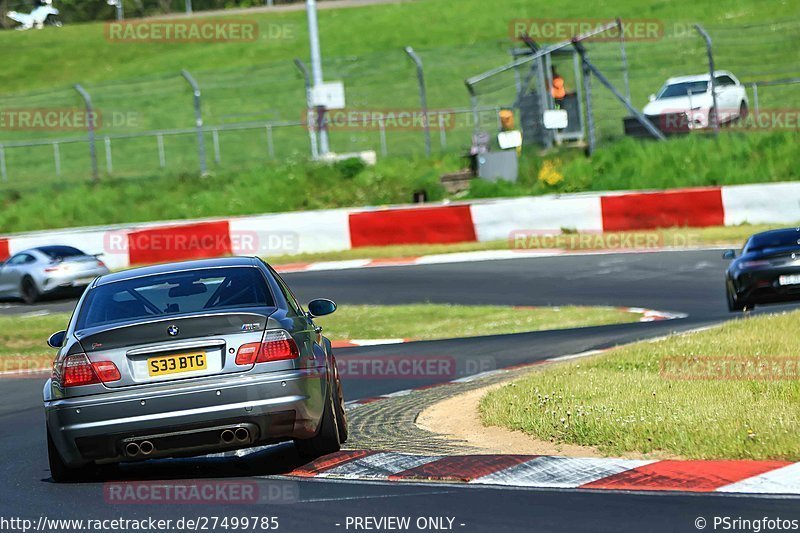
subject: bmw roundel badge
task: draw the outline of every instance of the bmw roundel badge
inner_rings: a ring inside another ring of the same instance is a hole
[[[167,329],[167,331],[168,335],[173,336],[177,336],[179,332],[179,328],[175,325],[170,325]]]

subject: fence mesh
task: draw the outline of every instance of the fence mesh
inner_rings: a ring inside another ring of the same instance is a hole
[[[306,126],[306,93],[303,75],[291,60],[244,68],[191,71],[202,91],[203,136],[208,164],[212,170],[293,158],[307,158],[310,153],[309,131]],[[123,177],[181,171],[196,171],[199,165],[192,90],[179,71],[132,79],[83,85],[100,117],[96,133],[98,165],[101,175]],[[493,132],[499,128],[497,110],[512,105],[528,72],[527,68],[511,69],[478,85],[476,114],[464,82],[465,78],[511,61],[510,48],[522,46],[507,40],[415,49],[423,61],[429,110],[449,118],[443,122],[431,121],[432,149],[437,152],[467,153],[475,129]],[[713,41],[717,69],[730,70],[746,84],[751,107],[795,109],[800,105],[799,85],[768,83],[800,77],[800,48],[785,45],[800,40],[800,20],[769,24],[707,26]],[[626,41],[627,71],[623,66],[619,41],[596,39],[585,42],[588,57],[622,94],[629,90],[634,107],[641,109],[669,76],[707,72],[708,66],[704,42],[689,24],[666,25],[663,37],[652,42]],[[91,172],[86,127],[67,127],[51,129],[0,128],[0,187],[31,187],[47,182],[66,182],[89,179]],[[420,99],[415,66],[401,48],[394,53],[325,58],[323,66],[327,80],[342,80],[346,88],[347,110],[381,111],[420,110]],[[424,155],[423,128],[372,124],[366,127],[333,124],[330,128],[330,149],[339,153],[374,149],[379,155]],[[596,136],[600,144],[623,137],[623,118],[630,114],[607,89],[592,80],[592,108]],[[47,91],[0,96],[0,109],[84,109],[84,102],[72,86]],[[580,84],[569,58],[554,59],[570,91]]]

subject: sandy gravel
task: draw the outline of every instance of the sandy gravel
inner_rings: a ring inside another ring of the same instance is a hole
[[[418,415],[416,423],[420,428],[443,436],[449,439],[467,441],[463,443],[479,449],[486,453],[501,454],[552,455],[579,457],[602,457],[607,456],[593,447],[554,443],[547,441],[538,440],[522,432],[494,426],[486,427],[480,422],[478,407],[480,399],[488,392],[505,385],[501,383],[477,389],[452,397],[429,406]],[[679,457],[663,453],[646,454],[626,453],[621,457],[630,458],[663,459],[674,459]]]

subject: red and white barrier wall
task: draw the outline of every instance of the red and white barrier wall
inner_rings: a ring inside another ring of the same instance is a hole
[[[800,182],[640,192],[615,192],[541,196],[417,206],[413,205],[384,208],[357,208],[271,214],[230,218],[151,223],[37,232],[0,237],[0,260],[30,247],[48,244],[72,245],[92,254],[103,254],[103,260],[113,269],[132,265],[235,254],[268,256],[343,250],[360,247],[405,244],[435,244],[509,239],[515,232],[558,232],[563,229],[582,231],[622,231],[668,227],[700,227],[749,223],[771,223],[792,225],[800,222]]]

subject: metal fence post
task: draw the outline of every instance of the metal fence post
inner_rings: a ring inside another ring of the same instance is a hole
[[[308,129],[309,135],[312,159],[316,160],[318,157],[318,152],[316,132],[313,126],[315,122],[312,118],[314,116],[312,111],[314,107],[312,99],[310,75],[308,70],[304,63],[299,58],[295,58],[294,63],[301,72],[304,78],[306,97],[306,128]]]
[[[203,122],[201,106],[201,93],[200,88],[196,81],[186,69],[181,70],[182,75],[191,86],[193,93],[193,101],[197,133],[198,151],[198,155],[200,162],[201,175],[205,175],[208,173],[207,168],[205,142],[203,128]]]
[[[56,176],[59,177],[61,176],[61,168],[60,151],[58,142],[53,142],[53,153]]]
[[[386,133],[385,124],[382,116],[379,121],[379,130],[381,147],[382,155],[384,156],[388,155],[388,147]]]
[[[703,38],[705,40],[708,58],[710,79],[714,111],[713,118],[714,116],[713,124],[714,134],[718,136],[719,130],[719,112],[716,91],[715,70],[713,54],[712,43],[710,36],[700,24],[695,24],[694,27]]]
[[[404,50],[415,64],[416,68],[419,87],[421,106],[424,118],[425,145],[426,155],[431,156],[431,140],[426,91],[424,76],[423,64],[421,59],[416,53],[411,46],[406,46]]]
[[[185,10],[187,14],[192,14],[193,11],[192,6],[192,1],[190,0],[185,0]]]
[[[92,169],[92,178],[94,183],[99,182],[99,178],[95,140],[95,117],[92,108],[92,102],[90,96],[79,83],[73,86],[83,99],[86,108],[87,116],[87,122],[88,136]]]
[[[630,102],[631,96],[629,80],[628,66],[624,33],[621,18],[616,19],[618,25],[620,36],[620,44],[622,68],[623,81],[626,99]]]
[[[104,142],[105,146],[106,167],[109,175],[113,173],[113,166],[111,144],[111,140],[109,136],[105,136]]]
[[[3,145],[0,145],[0,175],[5,183],[8,179],[6,165],[5,153],[5,149]]]
[[[591,71],[584,60],[582,63],[582,68],[586,114],[587,132],[587,152],[590,156],[594,153],[596,145],[595,128],[593,114],[591,87]]]
[[[465,84],[468,91],[470,95],[470,103],[472,110],[473,128],[473,132],[477,132],[479,127],[479,119],[478,102],[478,98],[474,87],[469,80],[465,80]]]
[[[447,146],[447,141],[446,132],[442,115],[439,115],[439,125],[440,143],[440,147],[443,152]]]
[[[116,7],[116,20],[120,21],[124,19],[124,0],[111,0],[114,2],[108,2]]]
[[[266,130],[268,149],[268,153],[270,158],[274,158],[274,150],[272,124],[266,124]]]
[[[212,138],[213,142],[215,163],[218,165],[221,163],[221,157],[219,137],[218,129],[214,128],[212,131]]]
[[[757,82],[752,84],[753,96],[753,100],[754,110],[756,117],[759,115],[759,103],[758,86]]]
[[[166,167],[166,158],[164,145],[163,134],[159,133],[156,137],[157,137],[157,141],[159,160],[159,164],[162,169]]]

